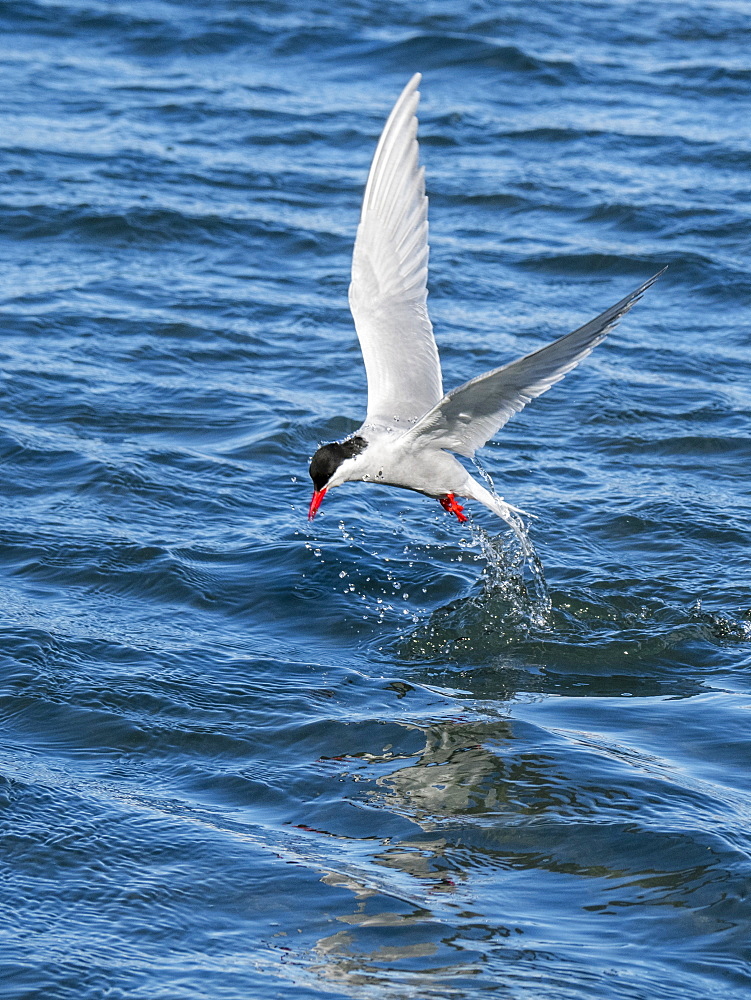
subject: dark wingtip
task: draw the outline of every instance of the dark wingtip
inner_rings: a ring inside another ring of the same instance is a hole
[[[665,265],[662,269],[652,276],[642,287],[643,291],[647,289],[659,279],[668,269],[670,265]]]
[[[665,272],[670,265],[666,265],[645,282],[634,292],[622,303],[628,303],[624,312],[631,308],[631,306],[641,299],[643,295]]]
[[[638,302],[641,300],[644,294],[661,276],[667,269],[669,265],[666,265],[659,271],[646,281],[633,292],[619,303],[611,309],[613,314],[609,322],[610,329]]]

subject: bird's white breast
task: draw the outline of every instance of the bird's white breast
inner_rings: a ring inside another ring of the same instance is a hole
[[[414,449],[401,435],[383,434],[374,438],[363,452],[344,463],[347,467],[345,481],[360,481],[380,483],[417,491],[433,497],[460,492],[468,478],[467,472],[453,456],[440,449],[420,447]]]

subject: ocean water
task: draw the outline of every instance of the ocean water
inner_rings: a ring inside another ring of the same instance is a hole
[[[0,504],[0,997],[16,1000],[260,1000],[287,998],[582,1000],[739,1000],[751,994],[751,604],[749,592],[751,279],[751,18],[746,0],[394,1],[6,0],[0,7],[0,306]],[[533,514],[524,551],[484,508],[462,526],[426,497],[360,484],[334,491],[309,525],[307,463],[317,445],[355,430],[364,414],[365,378],[346,300],[351,249],[370,157],[393,100],[414,71],[423,72],[420,135],[431,207],[430,306],[448,387],[535,348],[586,321],[667,264],[670,269],[587,362],[513,420],[479,457],[501,495]]]

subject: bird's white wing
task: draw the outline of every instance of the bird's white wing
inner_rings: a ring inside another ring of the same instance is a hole
[[[404,440],[449,450],[469,458],[532,399],[538,397],[561,379],[592,351],[662,273],[664,269],[629,295],[582,327],[550,344],[511,363],[477,377],[450,392],[407,432]]]
[[[424,171],[419,164],[416,109],[419,101],[420,74],[415,74],[400,95],[387,121],[379,141],[369,173],[354,250],[349,300],[364,360],[368,382],[367,425],[407,429],[443,397],[440,362],[427,309],[428,226]]]

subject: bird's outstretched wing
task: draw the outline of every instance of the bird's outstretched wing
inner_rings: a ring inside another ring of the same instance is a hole
[[[452,451],[469,458],[532,399],[538,397],[561,379],[592,351],[662,273],[663,269],[625,298],[580,328],[546,346],[511,363],[476,377],[448,393],[407,432],[404,439]]]
[[[354,250],[349,300],[364,360],[368,382],[367,425],[406,430],[442,398],[440,362],[427,309],[428,221],[423,168],[419,166],[416,110],[419,100],[420,73],[414,75],[398,98],[381,135],[369,173]]]

